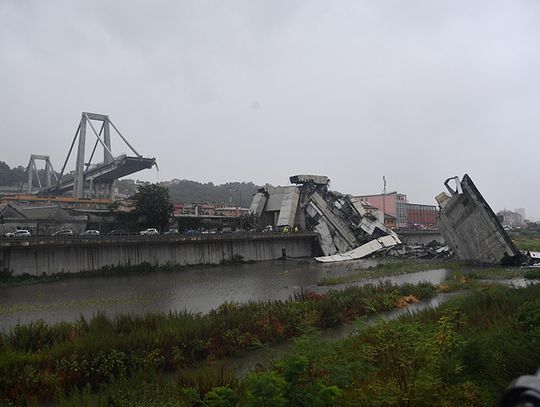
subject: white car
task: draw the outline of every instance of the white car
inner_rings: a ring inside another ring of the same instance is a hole
[[[150,235],[159,235],[159,233],[157,229],[153,228],[149,228],[144,231],[142,231],[141,230],[140,235],[152,236]]]
[[[17,231],[7,233],[6,236],[6,237],[19,238],[27,237],[31,237],[31,233],[27,230],[15,230]]]

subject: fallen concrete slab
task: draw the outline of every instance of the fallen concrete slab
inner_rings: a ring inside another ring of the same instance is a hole
[[[325,263],[361,259],[380,250],[401,244],[401,242],[397,236],[389,235],[371,241],[367,243],[347,252],[328,256],[315,257],[315,260],[319,262]]]
[[[450,195],[444,192],[436,196],[440,209],[438,225],[440,231],[444,239],[458,260],[465,260],[483,263],[508,265],[521,263],[524,258],[502,227],[498,219],[469,176],[465,174],[460,182],[457,176],[444,181]],[[455,181],[455,189],[449,185],[450,181]]]

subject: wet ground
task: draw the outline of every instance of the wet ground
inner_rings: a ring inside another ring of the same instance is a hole
[[[319,288],[316,283],[324,277],[346,275],[377,264],[375,260],[362,260],[340,264],[323,264],[306,261],[286,260],[237,265],[206,267],[196,267],[175,272],[161,272],[93,277],[75,277],[52,282],[4,288],[0,288],[0,330],[4,330],[18,323],[25,323],[39,319],[49,322],[74,321],[81,315],[88,317],[99,311],[112,315],[119,313],[137,313],[178,311],[207,312],[227,301],[243,302],[248,301],[285,300],[301,289],[323,292],[329,289],[338,289],[348,284]],[[353,284],[360,285],[386,280],[398,283],[426,281],[438,284],[453,272],[445,269],[439,269],[409,274],[363,280]]]

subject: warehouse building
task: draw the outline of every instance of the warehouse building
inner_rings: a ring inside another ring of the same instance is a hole
[[[438,207],[434,205],[430,205],[409,203],[406,195],[396,192],[392,192],[384,194],[379,194],[355,196],[356,199],[363,202],[367,202],[383,212],[390,217],[385,217],[385,223],[387,223],[387,219],[395,218],[395,227],[398,229],[427,229],[431,230],[437,228]],[[387,224],[388,228],[392,226]]]

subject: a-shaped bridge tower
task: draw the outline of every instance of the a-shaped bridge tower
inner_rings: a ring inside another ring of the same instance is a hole
[[[72,195],[76,198],[93,197],[98,196],[113,199],[115,181],[120,178],[142,170],[150,168],[156,164],[155,158],[146,158],[139,154],[120,132],[107,115],[83,112],[82,116],[57,182],[54,186],[41,188],[38,194],[59,195],[72,191]],[[122,155],[114,157],[111,148],[111,127],[128,147],[134,156]],[[96,139],[90,157],[86,163],[85,153],[87,130],[87,124]],[[67,164],[78,139],[78,144],[75,170],[73,175],[64,175]],[[103,148],[103,161],[95,164],[91,163],[99,143]],[[93,122],[101,122],[99,133]]]

